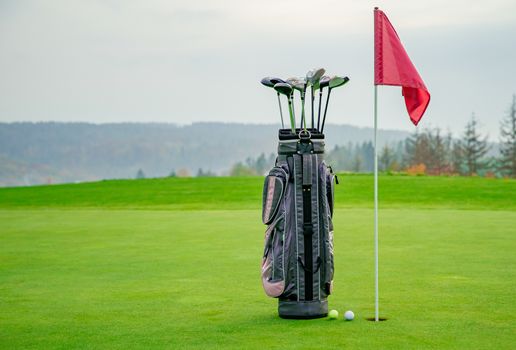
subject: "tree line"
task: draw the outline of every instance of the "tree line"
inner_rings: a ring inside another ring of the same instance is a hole
[[[459,138],[453,138],[450,132],[444,132],[439,128],[431,128],[421,131],[417,130],[409,137],[404,140],[384,145],[378,152],[378,160],[379,170],[383,172],[399,172],[417,175],[449,175],[507,177],[516,178],[516,95],[513,95],[512,102],[506,115],[502,120],[500,126],[500,136],[497,156],[487,156],[493,146],[489,144],[487,136],[482,134],[478,121],[473,113]],[[374,144],[370,142],[352,143],[341,146],[336,146],[327,153],[327,161],[336,171],[365,172],[374,172]],[[232,167],[229,176],[264,175],[274,163],[275,155],[266,156],[262,153],[258,158],[247,158],[245,162],[239,162]]]
[[[516,178],[516,95],[513,95],[512,102],[506,115],[500,123],[500,134],[498,155],[487,156],[492,146],[488,143],[488,137],[481,132],[478,121],[473,113],[460,138],[454,139],[450,133],[443,133],[440,128],[427,129],[421,132],[417,131],[404,141],[394,145],[385,145],[379,153],[379,169],[383,171],[404,171],[409,173],[433,175],[456,175],[471,176],[475,175],[505,177]]]

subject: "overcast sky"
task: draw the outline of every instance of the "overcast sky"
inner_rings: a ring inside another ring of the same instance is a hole
[[[349,84],[333,92],[327,120],[332,123],[373,126],[373,6],[378,6],[386,12],[430,91],[432,98],[421,127],[438,126],[458,134],[474,112],[493,141],[497,139],[499,122],[504,115],[516,90],[516,1],[347,1],[215,0],[61,1],[0,0],[0,121],[87,121],[91,122],[156,121],[186,124],[197,121],[216,121],[258,123],[280,123],[275,94],[258,83],[262,77],[271,75],[283,77],[304,76],[307,70],[319,66],[325,67],[330,74],[344,74],[352,78]],[[398,87],[379,87],[380,128],[413,130]]]

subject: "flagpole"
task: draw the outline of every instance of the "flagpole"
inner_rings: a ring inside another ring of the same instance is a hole
[[[430,101],[430,95],[424,83],[407,54],[394,28],[384,13],[376,7],[374,9],[374,227],[375,261],[375,322],[380,321],[379,312],[379,261],[378,188],[378,144],[377,140],[378,128],[377,116],[378,94],[378,85],[384,85],[401,86],[408,113],[412,122],[416,125],[422,117]],[[409,94],[405,94],[405,89],[410,92]],[[387,79],[384,73],[388,72]],[[388,46],[383,44],[388,42]]]
[[[378,250],[379,252],[378,241],[378,163],[377,140],[377,90],[378,87],[375,83],[374,88],[374,230],[375,252],[375,322],[379,322],[379,282],[378,277],[379,271],[378,264],[379,257]]]
[[[378,162],[377,139],[377,109],[378,101],[377,103],[378,87],[376,83],[376,43],[376,12],[378,11],[378,7],[374,7],[374,43],[375,41],[374,50],[374,62],[373,60],[375,74],[374,75],[374,233],[375,255],[375,322],[379,322],[379,277],[378,279],[379,271],[379,257],[378,250],[379,252],[378,241]]]

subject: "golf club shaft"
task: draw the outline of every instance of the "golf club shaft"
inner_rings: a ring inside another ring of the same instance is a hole
[[[314,126],[314,97],[314,88],[312,84],[311,89],[311,127],[313,130]]]
[[[302,106],[302,111],[301,124],[301,128],[303,128],[303,124],[304,124],[304,128],[305,132],[307,131],[306,128],[305,108],[305,98],[303,92],[301,96]]]
[[[278,91],[277,95],[279,107],[281,120],[283,130],[285,128],[284,123],[282,111],[282,107],[280,97],[280,95]]]
[[[306,86],[305,84],[305,89],[301,91],[300,90],[301,95],[302,105],[302,109],[301,126],[299,127],[303,128],[303,124],[306,132],[306,119],[305,110],[306,92]]]
[[[323,89],[321,86],[319,94],[318,116],[317,125],[317,130],[320,130],[320,123],[321,107],[322,99]]]
[[[288,98],[288,102],[290,118],[291,126],[292,133],[295,134],[295,118],[293,112],[292,105],[292,101],[289,96]]]
[[[329,88],[325,107],[323,119],[320,132],[323,133],[325,122],[327,112],[328,104],[330,97],[330,95],[332,90],[333,89]]]
[[[295,119],[295,105],[294,101],[295,103],[294,96],[294,91],[293,89],[291,97],[292,103],[292,109],[294,117],[294,121]]]

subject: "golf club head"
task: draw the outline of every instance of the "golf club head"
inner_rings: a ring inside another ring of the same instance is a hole
[[[324,75],[325,71],[325,69],[323,68],[318,68],[313,70],[312,80],[320,80],[323,75]]]
[[[329,88],[332,89],[341,86],[345,84],[349,81],[349,78],[346,76],[343,77],[339,76],[335,76],[331,78],[329,82]]]
[[[266,77],[261,80],[261,83],[265,86],[273,88],[275,84],[280,83],[285,83],[285,81],[279,78],[275,77]]]
[[[322,76],[319,83],[321,89],[328,87],[330,79],[332,79],[328,76]]]
[[[315,71],[311,70],[306,73],[306,75],[305,80],[307,84],[307,86],[310,86],[312,81],[312,79],[314,72]]]
[[[278,83],[274,85],[274,89],[281,94],[285,95],[288,97],[290,97],[292,93],[293,88],[291,87],[293,86],[287,83]]]
[[[324,74],[325,73],[325,69],[323,68],[320,68],[309,71],[307,74],[307,80],[309,80],[311,85],[315,91],[316,90],[319,89],[320,81],[321,78]],[[308,77],[308,74],[310,74],[310,77]]]
[[[304,79],[298,78],[290,78],[285,81],[293,87],[293,88],[301,93],[305,92],[306,88],[306,82]]]

